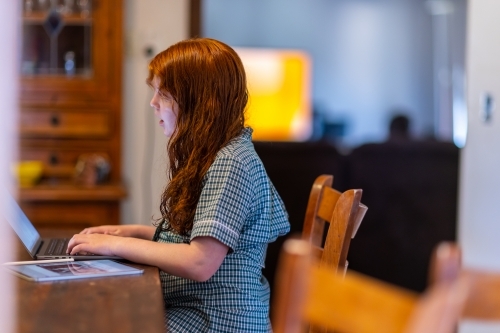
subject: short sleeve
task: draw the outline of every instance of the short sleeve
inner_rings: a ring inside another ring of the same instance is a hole
[[[191,240],[196,237],[205,236],[213,237],[234,250],[237,244],[245,223],[251,211],[251,207],[254,194],[250,175],[246,167],[242,161],[230,155],[218,156],[208,171],[204,179],[204,183],[196,211],[193,223],[193,228],[191,234]]]

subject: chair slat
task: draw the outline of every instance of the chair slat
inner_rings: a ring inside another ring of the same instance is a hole
[[[324,249],[320,247],[313,245],[312,246],[312,250],[314,258],[321,260],[322,256],[324,252]]]
[[[319,246],[323,245],[322,244],[325,224],[325,220],[318,217],[317,212],[320,208],[324,188],[331,188],[333,181],[333,176],[329,175],[319,175],[313,184],[308,201],[304,222],[302,236],[312,244]]]
[[[274,333],[296,333],[303,332],[306,324],[311,325],[316,329],[348,333],[454,333],[459,315],[463,312],[465,301],[470,293],[471,279],[466,275],[453,280],[435,283],[422,295],[358,273],[348,272],[344,278],[327,267],[322,267],[315,262],[311,245],[307,240],[289,239],[284,244],[278,269],[279,279],[276,284],[277,297],[273,301],[274,309],[272,319]]]
[[[323,255],[321,259],[321,266],[330,267],[330,269],[335,272],[340,272],[343,274],[347,259],[347,256],[355,221],[361,197],[362,191],[360,190],[349,190],[341,194],[338,200],[330,223],[330,227],[325,242]]]
[[[323,190],[321,199],[317,214],[317,216],[321,218],[326,221],[330,221],[337,202],[341,195],[341,193],[329,187],[324,187]]]
[[[470,272],[464,272],[469,275],[473,283],[462,315],[463,318],[481,320],[491,320],[500,321],[500,273],[493,273],[468,271]]]
[[[327,270],[319,268],[314,268],[311,272],[311,279],[314,283],[310,287],[304,310],[304,315],[312,323],[343,332],[370,333],[375,332],[398,333],[403,331],[417,302],[417,294],[407,291],[361,275],[350,272],[343,278]],[[356,320],[351,320],[355,312]]]

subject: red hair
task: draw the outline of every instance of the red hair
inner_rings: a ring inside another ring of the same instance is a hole
[[[237,53],[229,46],[219,41],[205,38],[199,38],[182,41],[159,53],[150,63],[147,82],[151,87],[153,79],[158,78],[160,94],[170,93],[179,107],[175,129],[169,141],[167,148],[170,166],[167,172],[170,181],[162,194],[160,208],[162,216],[167,222],[168,229],[185,236],[191,231],[196,208],[201,192],[203,178],[214,160],[219,150],[234,138],[240,135],[244,127],[244,114],[248,99],[246,77],[243,65]]]

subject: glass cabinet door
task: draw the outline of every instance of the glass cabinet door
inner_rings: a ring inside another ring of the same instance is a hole
[[[93,24],[92,15],[92,0],[22,0],[23,10],[23,34],[21,71],[22,75],[49,75],[53,74],[60,75],[92,76],[92,28]]]
[[[117,59],[122,56],[121,29],[115,28],[122,25],[121,10],[121,2],[113,0],[20,0],[22,5],[22,55],[20,68],[21,78],[21,104],[27,106],[50,106],[79,105],[85,107],[109,102],[110,98],[116,94],[116,80],[120,80],[121,74],[116,68]]]

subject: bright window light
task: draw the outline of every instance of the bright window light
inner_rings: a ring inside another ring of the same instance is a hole
[[[243,62],[247,76],[249,95],[249,100],[247,112],[247,124],[254,129],[253,139],[257,140],[276,141],[305,141],[312,135],[311,86],[311,64],[310,57],[302,51],[288,50],[241,48],[235,48]]]

